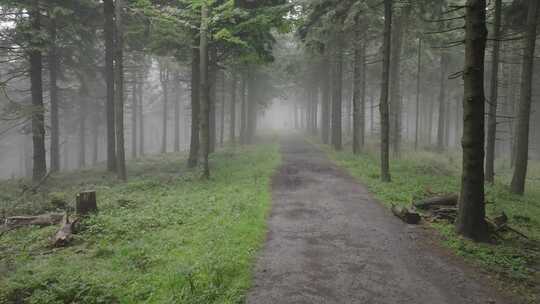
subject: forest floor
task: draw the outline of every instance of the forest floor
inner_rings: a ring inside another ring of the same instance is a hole
[[[493,278],[497,288],[521,297],[524,303],[537,303],[540,299],[540,162],[530,160],[526,193],[524,196],[510,194],[508,186],[512,172],[508,163],[502,160],[497,163],[497,173],[495,185],[486,185],[487,215],[494,216],[503,212],[508,215],[510,225],[526,235],[530,239],[525,239],[513,233],[504,234],[495,244],[479,244],[460,237],[455,234],[453,225],[447,222],[423,223],[432,231],[437,243],[442,245],[463,260]],[[327,146],[321,145],[316,139],[309,140],[325,151],[328,156],[339,166],[346,169],[353,177],[363,183],[379,202],[389,208],[392,204],[410,206],[413,201],[432,196],[436,193],[459,193],[461,177],[461,159],[459,153],[438,153],[425,150],[417,151],[407,147],[400,157],[391,160],[392,183],[388,184],[380,181],[380,173],[378,148],[375,142],[368,144],[362,155],[353,155],[349,146],[343,152],[337,152]]]
[[[285,138],[282,144],[283,164],[273,181],[273,201],[266,244],[256,266],[254,287],[248,295],[247,302],[255,304],[274,303],[368,303],[515,303],[497,292],[486,275],[478,271],[440,246],[429,229],[424,226],[407,225],[396,218],[369,193],[368,189],[331,161],[325,153],[299,136]]]
[[[35,194],[28,190],[21,196],[26,180],[4,181],[0,183],[1,207],[7,215],[34,213],[56,210],[72,200],[79,191],[89,189],[97,190],[99,213],[85,220],[73,243],[66,248],[52,249],[48,239],[58,228],[54,226],[43,228],[23,228],[0,235],[0,303],[220,303],[240,303],[251,283],[253,261],[263,241],[270,198],[269,186],[271,177],[281,160],[276,142],[249,147],[226,148],[211,156],[212,178],[209,182],[200,181],[199,173],[185,169],[185,154],[169,154],[162,156],[151,156],[129,162],[129,182],[120,184],[112,175],[104,175],[104,169],[100,168],[52,175]]]

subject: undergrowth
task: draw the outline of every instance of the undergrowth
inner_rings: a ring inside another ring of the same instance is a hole
[[[198,173],[184,169],[184,155],[155,156],[129,163],[130,180],[126,183],[118,183],[99,168],[53,176],[37,194],[24,194],[25,200],[17,199],[15,205],[5,202],[15,194],[20,194],[22,181],[7,181],[0,185],[4,192],[4,208],[8,214],[62,208],[52,201],[62,202],[84,188],[97,190],[99,214],[85,220],[71,247],[60,249],[50,249],[48,239],[57,227],[17,229],[0,237],[0,303],[232,303],[241,302],[250,284],[252,263],[256,252],[264,238],[265,219],[269,206],[269,187],[270,177],[280,161],[277,144],[264,144],[257,147],[230,148],[211,156],[212,178],[209,182],[201,181]]]
[[[431,224],[441,236],[441,243],[460,255],[488,270],[506,283],[505,288],[510,288],[518,293],[525,294],[530,303],[537,303],[539,290],[535,289],[540,283],[538,275],[540,256],[540,186],[540,165],[532,161],[527,184],[527,192],[524,196],[514,195],[509,192],[508,185],[511,171],[501,163],[497,171],[499,175],[495,184],[486,186],[487,216],[498,214],[503,211],[508,215],[511,226],[526,234],[530,240],[525,240],[514,234],[504,234],[505,239],[495,244],[478,244],[457,235],[452,224],[443,222]],[[410,206],[413,201],[434,195],[434,193],[459,193],[461,160],[456,154],[443,154],[425,151],[404,152],[399,159],[392,159],[391,164],[392,183],[381,182],[379,160],[376,150],[372,148],[366,153],[355,155],[350,152],[337,152],[327,146],[320,146],[339,165],[348,170],[355,178],[364,183],[377,199],[388,207],[392,204]]]

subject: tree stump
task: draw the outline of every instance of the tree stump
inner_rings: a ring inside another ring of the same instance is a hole
[[[97,207],[96,196],[96,192],[94,191],[86,191],[78,194],[76,198],[76,203],[75,210],[77,215],[84,216],[98,211]]]

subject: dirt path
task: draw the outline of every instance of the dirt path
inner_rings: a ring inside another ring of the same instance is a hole
[[[282,140],[283,165],[273,180],[273,208],[269,220],[269,231],[266,244],[257,264],[254,287],[248,294],[247,303],[255,304],[310,303],[356,303],[369,304],[424,303],[428,304],[511,303],[499,297],[484,283],[483,276],[463,266],[442,250],[433,249],[433,244],[426,245],[428,239],[423,228],[403,224],[372,198],[364,186],[354,181],[350,176],[330,162],[325,155],[300,137],[290,136]]]

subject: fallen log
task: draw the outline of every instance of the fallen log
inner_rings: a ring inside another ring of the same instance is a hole
[[[73,219],[75,220],[70,221],[68,213],[66,213],[62,220],[62,224],[61,228],[57,231],[52,239],[52,247],[63,247],[69,244],[72,240],[76,225],[78,221],[78,218]]]
[[[417,224],[419,223],[421,218],[419,214],[411,211],[407,208],[405,207],[401,207],[393,205],[392,204],[391,212],[397,217],[408,224]]]
[[[413,206],[419,209],[423,209],[424,210],[433,208],[437,207],[448,206],[457,206],[459,196],[455,194],[451,194],[453,195],[441,196],[433,197],[418,201],[414,202]]]
[[[63,213],[48,213],[50,214],[45,214],[34,216],[17,216],[7,217],[4,222],[5,229],[12,229],[27,226],[36,226],[43,227],[48,226],[55,225],[61,222],[63,217]]]

